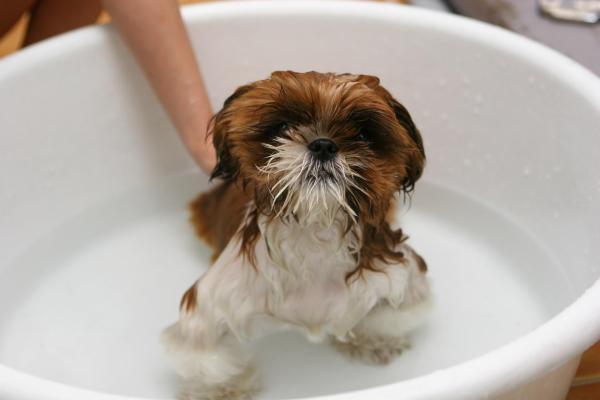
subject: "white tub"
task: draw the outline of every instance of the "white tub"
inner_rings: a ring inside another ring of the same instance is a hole
[[[591,73],[555,52],[503,30],[469,20],[406,7],[355,3],[242,3],[189,7],[184,14],[216,109],[235,87],[280,69],[373,73],[410,109],[425,138],[429,164],[403,223],[413,243],[429,261],[436,302],[430,322],[413,337],[414,347],[385,369],[350,364],[325,345],[310,345],[295,335],[274,336],[257,344],[267,387],[262,398],[374,399],[379,398],[449,400],[487,399],[563,399],[582,352],[600,337],[600,174],[600,81]],[[177,317],[177,299],[208,263],[185,221],[185,201],[206,186],[206,178],[195,170],[135,64],[111,28],[89,28],[48,41],[0,61],[0,400],[123,399],[169,397],[175,392],[176,379],[163,362],[157,340],[160,330]]]

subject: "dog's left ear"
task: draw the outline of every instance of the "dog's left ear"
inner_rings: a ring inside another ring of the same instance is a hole
[[[407,193],[412,191],[416,182],[422,174],[425,164],[426,158],[422,138],[419,131],[416,127],[407,109],[401,104],[384,88],[380,84],[380,78],[370,75],[346,75],[372,89],[386,100],[392,109],[398,122],[407,132],[412,142],[412,148],[404,150],[409,152],[407,167],[406,176],[401,184],[401,190]]]
[[[408,193],[412,191],[417,180],[421,177],[425,164],[426,158],[422,138],[409,113],[405,107],[392,97],[389,94],[388,102],[393,110],[397,120],[407,132],[412,140],[414,147],[406,150],[409,154],[408,158],[406,176],[402,183],[401,189],[405,192]]]

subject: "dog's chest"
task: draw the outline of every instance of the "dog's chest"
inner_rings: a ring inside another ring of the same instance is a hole
[[[266,295],[268,300],[269,313],[278,319],[303,329],[312,339],[319,339],[328,334],[344,336],[372,306],[371,297],[346,281],[346,275],[355,269],[358,261],[357,254],[358,239],[354,232],[347,232],[342,221],[336,221],[332,224],[325,226],[318,223],[303,225],[295,222],[286,224],[281,223],[264,227],[263,236],[268,257],[263,264],[263,271],[268,282]]]

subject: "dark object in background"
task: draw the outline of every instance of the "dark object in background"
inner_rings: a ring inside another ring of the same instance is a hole
[[[538,1],[531,0],[445,0],[450,8],[457,13],[494,24],[519,33],[553,48],[574,59],[600,76],[600,24],[589,24],[560,21],[544,15],[540,12]]]

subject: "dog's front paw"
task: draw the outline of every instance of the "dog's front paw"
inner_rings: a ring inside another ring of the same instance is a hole
[[[352,359],[360,361],[367,364],[376,365],[384,365],[388,364],[405,350],[410,347],[409,341],[403,337],[394,337],[356,336],[346,341],[341,341],[334,338],[332,341],[333,346],[339,351]]]
[[[181,388],[178,398],[180,400],[251,400],[259,392],[261,388],[257,374],[253,368],[248,368],[244,373],[224,383],[209,385],[199,379],[189,379],[184,382]]]

